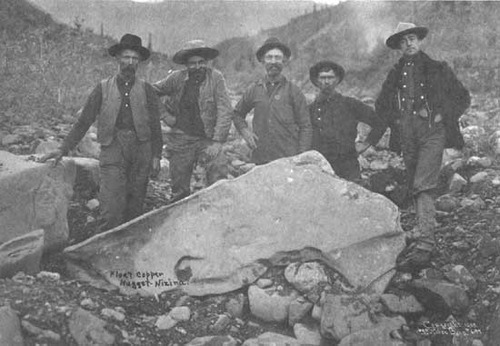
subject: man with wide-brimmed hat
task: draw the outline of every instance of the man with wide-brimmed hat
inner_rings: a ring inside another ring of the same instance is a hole
[[[159,96],[168,96],[167,101],[174,117],[174,121],[169,124],[172,128],[165,138],[167,155],[170,163],[170,170],[172,182],[172,202],[188,196],[191,192],[190,187],[191,176],[196,163],[202,164],[206,170],[206,178],[209,185],[220,179],[226,178],[228,173],[227,159],[222,149],[222,144],[226,141],[231,124],[232,108],[225,81],[221,72],[207,66],[208,62],[218,56],[219,52],[215,49],[207,46],[202,40],[193,40],[187,42],[173,57],[173,62],[185,66],[185,69],[174,71],[164,79],[153,85]]]
[[[282,70],[289,60],[291,55],[291,49],[275,37],[266,40],[264,44],[257,50],[256,55],[258,60],[263,66],[266,72],[266,76],[251,84],[245,92],[235,108],[234,124],[253,151],[252,156],[252,161],[257,164],[262,164],[283,157],[296,155],[311,148],[312,130],[305,97],[298,87],[286,79],[282,74]],[[252,123],[253,133],[248,127],[244,117],[254,108],[254,115]]]
[[[159,171],[162,146],[162,140],[160,120],[160,101],[151,85],[135,76],[140,62],[147,60],[150,55],[149,49],[143,47],[140,37],[130,34],[125,34],[118,43],[108,49],[109,54],[115,58],[119,66],[119,73],[100,82],[94,89],[88,98],[77,121],[59,149],[44,156],[41,160],[55,159],[55,164],[78,144],[92,124],[97,121],[97,139],[101,146],[100,159],[100,186],[99,197],[102,217],[100,231],[107,230],[142,214],[145,195],[149,177],[157,175]]]
[[[319,151],[328,161],[338,176],[350,181],[359,182],[361,178],[359,162],[357,158],[359,154],[367,151],[373,143],[360,142],[356,144],[358,122],[362,122],[369,125],[373,128],[383,126],[372,108],[360,101],[353,98],[344,96],[337,92],[336,88],[342,81],[345,75],[345,71],[343,67],[332,61],[325,60],[317,63],[310,68],[310,79],[313,84],[320,89],[319,94],[309,107],[313,132],[313,149]]]
[[[433,60],[420,49],[423,40],[428,33],[428,29],[411,23],[399,23],[395,32],[385,42],[389,48],[401,51],[402,56],[397,64],[392,68],[383,84],[381,92],[376,102],[376,112],[391,129],[390,148],[397,152],[402,152],[407,172],[409,187],[416,204],[417,226],[414,230],[414,239],[405,256],[401,257],[408,267],[418,268],[427,264],[435,245],[434,230],[436,222],[434,202],[439,173],[444,149],[450,147],[461,149],[464,143],[459,127],[458,120],[470,104],[470,95],[446,63]],[[371,132],[373,142],[382,136],[382,130],[377,133]]]

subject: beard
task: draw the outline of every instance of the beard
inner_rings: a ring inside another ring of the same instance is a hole
[[[280,74],[283,69],[283,65],[278,63],[271,63],[266,65],[266,70],[269,75],[276,75]]]
[[[129,65],[124,67],[123,67],[121,71],[122,74],[127,77],[133,77],[135,75],[136,69],[134,66]]]
[[[196,82],[202,82],[205,78],[207,69],[204,67],[199,67],[201,68],[192,69],[188,70],[189,79],[193,80]]]

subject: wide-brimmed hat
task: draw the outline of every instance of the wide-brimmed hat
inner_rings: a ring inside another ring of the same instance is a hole
[[[389,37],[386,41],[387,46],[392,49],[400,49],[400,44],[401,38],[405,35],[413,33],[416,34],[419,40],[425,38],[428,32],[428,28],[424,27],[419,27],[412,23],[408,23],[400,22],[397,27],[394,34]]]
[[[215,58],[219,55],[219,51],[213,48],[208,47],[203,40],[192,40],[185,43],[181,50],[175,53],[173,57],[173,62],[180,64],[185,64],[190,57],[195,56],[199,56],[204,58],[207,60],[211,60]]]
[[[312,66],[309,71],[310,79],[312,83],[316,86],[318,86],[317,80],[319,75],[320,71],[326,68],[328,70],[333,70],[336,75],[339,79],[339,83],[342,81],[345,75],[345,71],[343,67],[340,65],[332,61],[324,60],[326,61],[321,61]]]
[[[142,60],[147,60],[150,55],[150,51],[146,48],[142,46],[142,42],[141,38],[135,35],[126,33],[128,34],[123,35],[119,43],[112,46],[108,49],[108,53],[112,56],[115,56],[125,49],[129,49],[133,50],[137,52],[142,56]]]
[[[261,47],[257,50],[256,54],[258,61],[262,61],[262,57],[270,50],[276,48],[280,49],[283,53],[286,58],[290,58],[291,54],[291,52],[290,48],[283,43],[277,38],[276,37],[272,37],[267,39]]]

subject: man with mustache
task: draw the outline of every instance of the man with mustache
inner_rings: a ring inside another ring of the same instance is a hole
[[[435,244],[434,232],[435,224],[435,195],[444,149],[451,147],[461,149],[464,143],[459,126],[458,119],[470,105],[470,95],[448,65],[444,62],[433,60],[420,49],[423,40],[428,33],[428,29],[411,23],[399,23],[395,33],[386,40],[386,44],[389,48],[400,51],[402,55],[399,61],[390,71],[376,102],[376,112],[386,125],[379,131],[372,131],[369,138],[371,143],[377,142],[387,127],[391,128],[390,148],[394,151],[402,153],[406,168],[410,191],[416,202],[417,226],[414,230],[413,241],[402,258],[407,267],[415,269],[426,265],[430,260]]]
[[[159,96],[168,96],[166,101],[173,116],[168,124],[172,128],[165,138],[167,153],[170,164],[172,196],[170,202],[174,202],[187,196],[191,193],[190,186],[191,176],[196,163],[202,163],[206,169],[206,178],[209,185],[220,179],[226,178],[228,173],[228,160],[222,149],[222,144],[226,141],[231,124],[232,108],[225,81],[222,73],[207,66],[208,62],[218,56],[219,52],[213,48],[207,47],[201,39],[187,42],[173,57],[174,62],[185,66],[185,69],[175,71],[162,80],[152,85]]]
[[[160,121],[160,101],[151,85],[135,76],[140,63],[148,59],[150,55],[149,49],[143,47],[140,37],[126,33],[119,42],[108,49],[108,53],[116,58],[119,68],[118,74],[102,81],[96,86],[88,98],[77,121],[59,149],[47,154],[40,159],[41,163],[53,158],[56,164],[71,150],[77,145],[92,124],[97,120],[97,139],[101,146],[100,160],[100,186],[99,197],[101,208],[101,231],[107,230],[142,214],[149,176],[155,176],[159,173],[162,148],[162,139]]]
[[[258,60],[263,66],[266,72],[266,76],[252,84],[245,92],[235,108],[233,120],[236,127],[252,150],[252,161],[257,164],[263,164],[282,157],[292,156],[311,149],[312,129],[305,98],[300,89],[289,81],[282,75],[282,71],[291,56],[291,49],[276,38],[269,38],[257,51],[256,55]],[[254,111],[252,125],[253,133],[248,127],[244,117],[253,109]]]
[[[310,81],[320,89],[320,93],[309,107],[313,129],[313,148],[321,153],[328,161],[337,175],[344,179],[359,183],[361,179],[360,167],[358,160],[358,155],[368,150],[375,143],[355,142],[358,134],[357,127],[360,121],[373,127],[382,126],[373,109],[359,100],[341,95],[335,88],[344,80],[345,68],[334,62],[326,60],[317,63],[310,68]]]

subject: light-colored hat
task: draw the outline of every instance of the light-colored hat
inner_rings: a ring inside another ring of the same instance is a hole
[[[408,23],[400,22],[397,27],[394,34],[389,37],[386,41],[387,46],[392,49],[400,49],[400,44],[401,38],[405,35],[412,33],[416,34],[419,40],[425,38],[428,32],[428,28],[424,27],[419,27],[412,23]]]
[[[213,48],[208,47],[203,40],[192,40],[185,43],[181,50],[178,51],[172,58],[174,63],[181,64],[185,64],[190,57],[195,56],[199,56],[204,58],[207,60],[211,60],[215,58],[219,55],[219,51]]]

